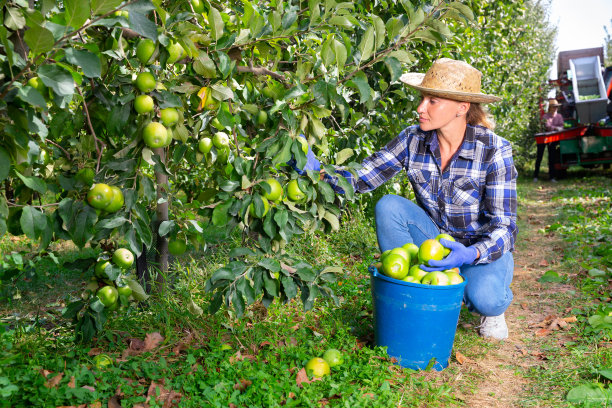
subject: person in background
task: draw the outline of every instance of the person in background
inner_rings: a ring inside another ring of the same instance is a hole
[[[379,151],[363,161],[357,177],[338,166],[335,172],[343,175],[358,193],[371,192],[402,171],[406,172],[416,197],[416,203],[401,196],[387,194],[377,202],[375,209],[376,234],[381,252],[412,242],[418,246],[442,233],[450,234],[456,241],[441,239],[441,243],[452,251],[441,261],[429,261],[437,271],[459,267],[462,275],[468,279],[463,299],[469,311],[481,314],[479,335],[502,340],[509,336],[504,313],[514,298],[510,286],[513,276],[514,263],[512,253],[517,232],[517,219],[516,170],[513,163],[511,143],[491,131],[492,125],[482,104],[500,101],[498,97],[481,93],[481,72],[465,62],[443,58],[435,61],[427,73],[406,73],[399,80],[422,93],[422,99],[417,109],[419,124],[408,127]],[[297,171],[320,171],[320,163],[309,149],[305,168]],[[321,177],[339,193],[345,192],[338,185],[338,176],[321,172]]]
[[[537,145],[537,153],[534,174],[534,181],[538,181],[540,165],[544,154],[544,149],[548,147],[548,156],[549,178],[551,182],[556,182],[556,173],[555,164],[557,163],[559,154],[559,142],[552,142],[550,143]],[[548,112],[542,116],[542,120],[545,132],[556,132],[564,129],[564,120],[562,115],[558,111],[560,104],[555,98],[550,98],[548,101]]]

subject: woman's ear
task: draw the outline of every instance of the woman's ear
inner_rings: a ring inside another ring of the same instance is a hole
[[[468,102],[461,102],[459,108],[459,112],[461,115],[462,116],[466,115],[469,110],[470,106],[470,103]]]

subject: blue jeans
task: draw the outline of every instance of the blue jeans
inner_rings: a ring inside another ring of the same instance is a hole
[[[423,209],[408,199],[394,195],[386,195],[379,200],[375,209],[376,232],[381,252],[390,249],[412,242],[418,246],[427,239],[434,238],[441,232]],[[488,264],[464,265],[460,268],[462,275],[466,277],[468,281],[464,294],[464,302],[470,312],[476,312],[484,316],[499,316],[508,308],[513,298],[510,286],[512,281],[514,265],[512,253],[506,252],[502,257]]]

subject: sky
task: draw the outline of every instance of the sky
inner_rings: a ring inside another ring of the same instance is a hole
[[[577,49],[598,47],[604,45],[605,34],[604,25],[608,30],[612,36],[612,0],[552,0],[551,4],[550,23],[558,27],[556,46],[557,52]],[[551,69],[551,78],[556,78],[556,60]]]

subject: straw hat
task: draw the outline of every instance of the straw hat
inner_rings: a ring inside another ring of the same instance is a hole
[[[502,99],[498,97],[481,93],[481,72],[465,62],[446,58],[442,58],[435,61],[430,68],[425,74],[419,73],[405,73],[400,78],[401,81],[423,93],[464,102],[485,103],[497,102]]]
[[[548,106],[551,107],[558,107],[562,105],[554,98],[550,98],[549,100],[548,98]]]

